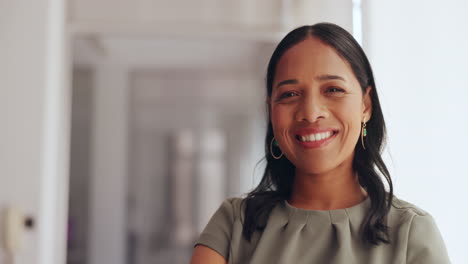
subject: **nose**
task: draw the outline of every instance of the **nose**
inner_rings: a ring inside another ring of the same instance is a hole
[[[306,121],[310,123],[314,123],[320,119],[324,119],[328,117],[329,113],[326,105],[324,101],[318,96],[310,96],[303,99],[299,105],[295,115],[295,119],[299,122]]]

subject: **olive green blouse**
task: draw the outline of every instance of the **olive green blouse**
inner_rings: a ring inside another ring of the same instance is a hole
[[[370,199],[368,196],[363,202],[349,208],[325,211],[300,209],[292,206],[286,201],[281,202],[272,210],[264,231],[254,233],[250,242],[246,241],[242,235],[242,221],[244,214],[241,204],[242,198],[229,198],[225,200],[214,214],[194,245],[204,245],[216,251],[224,257],[229,264],[248,263],[252,264],[281,263],[289,264],[314,263],[327,264],[356,263],[401,264],[405,263],[414,264],[441,264],[450,263],[445,244],[433,217],[427,212],[408,202],[395,198],[388,219],[389,232],[392,243],[375,246],[369,246],[362,243],[359,233],[360,226],[363,221],[370,206]]]

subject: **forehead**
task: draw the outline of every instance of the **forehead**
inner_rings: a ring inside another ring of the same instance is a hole
[[[351,69],[347,61],[340,57],[334,49],[315,38],[308,38],[295,45],[285,52],[277,64],[274,83],[286,79],[291,78],[302,79],[306,79],[325,74],[338,75],[342,76],[346,79],[355,79]]]

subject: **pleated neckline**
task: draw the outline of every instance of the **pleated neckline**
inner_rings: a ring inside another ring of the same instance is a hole
[[[321,219],[325,221],[333,223],[348,220],[351,218],[357,219],[355,220],[362,219],[366,215],[370,207],[371,203],[370,197],[368,195],[364,200],[357,204],[347,208],[338,209],[330,210],[315,210],[298,208],[291,205],[285,200],[283,202],[283,206],[281,206],[285,213],[288,215],[289,221],[294,221],[307,222],[314,219]]]

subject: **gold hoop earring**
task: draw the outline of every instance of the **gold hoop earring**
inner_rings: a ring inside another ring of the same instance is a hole
[[[271,142],[270,143],[270,152],[271,156],[275,159],[279,159],[283,156],[283,152],[281,152],[281,155],[277,156],[274,155],[272,147],[273,148],[273,146],[272,146],[274,141],[275,141],[276,144],[274,145],[278,145],[277,144],[274,137],[273,137]]]
[[[362,123],[361,136],[361,140],[363,148],[365,149],[364,141],[364,137],[368,136],[367,135],[366,122],[364,122]]]

